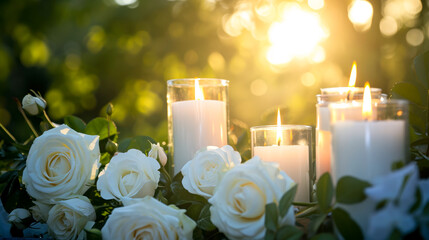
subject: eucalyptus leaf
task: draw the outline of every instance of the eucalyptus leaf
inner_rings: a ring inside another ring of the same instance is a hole
[[[89,122],[86,126],[84,133],[91,135],[96,135],[100,136],[100,140],[104,139],[117,134],[117,129],[115,125],[112,121],[108,121],[107,119],[99,117],[97,117]]]
[[[275,232],[277,230],[278,224],[278,213],[277,206],[274,202],[267,204],[265,207],[265,225],[267,229]]]
[[[371,184],[365,181],[349,176],[346,176],[339,179],[336,190],[336,199],[338,203],[352,204],[361,202],[366,199],[366,196],[364,191],[365,189],[366,188],[371,186]]]
[[[324,173],[319,179],[316,185],[316,194],[318,201],[320,210],[325,213],[329,212],[334,194],[334,189],[331,177],[329,173]]]
[[[201,210],[201,211],[197,221],[197,226],[203,230],[208,231],[212,231],[216,229],[216,226],[211,222],[210,217],[211,215],[210,210],[210,206],[209,204],[205,205]]]
[[[363,235],[361,230],[357,223],[356,223],[344,209],[340,208],[335,208],[332,213],[333,219],[336,226],[339,231],[344,238],[344,239],[351,240],[358,240],[363,239]]]
[[[65,117],[64,118],[64,123],[74,130],[78,132],[84,133],[86,128],[86,123],[81,119],[75,116],[70,115]]]
[[[279,229],[278,230],[276,234],[276,239],[279,240],[285,239],[292,240],[300,240],[304,233],[298,228],[294,226],[286,225],[287,226],[283,226]]]
[[[295,183],[282,197],[279,202],[279,209],[280,217],[283,218],[286,214],[291,206],[297,190],[297,186]]]

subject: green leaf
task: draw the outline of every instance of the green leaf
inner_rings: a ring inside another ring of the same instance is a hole
[[[340,208],[335,208],[332,213],[333,219],[336,226],[343,237],[348,240],[358,240],[363,239],[363,235],[361,230],[359,226],[354,221],[344,209]]]
[[[350,176],[346,176],[339,179],[336,190],[336,198],[337,202],[341,203],[350,204],[358,203],[366,199],[366,196],[364,191],[365,189],[366,188],[371,186],[371,184],[365,181],[360,180],[356,178]]]
[[[100,230],[95,228],[88,230],[85,229],[86,233],[86,238],[89,240],[102,240],[102,234]]]
[[[423,105],[423,102],[420,96],[419,90],[416,85],[413,84],[408,82],[399,82],[394,85],[392,89],[392,93],[395,98],[403,98],[408,100],[414,103],[419,105]]]
[[[87,134],[92,135],[99,135],[101,140],[117,134],[117,129],[115,125],[112,121],[108,121],[107,119],[99,117],[97,117],[89,122],[86,127],[84,132]],[[110,134],[107,133],[110,132]],[[110,128],[109,130],[107,129]]]
[[[211,216],[210,209],[210,205],[208,204],[204,206],[201,211],[199,217],[197,221],[197,226],[203,230],[208,231],[212,231],[216,229],[216,226],[211,222],[210,217]]]
[[[150,137],[146,136],[139,136],[121,141],[121,143],[119,145],[118,150],[121,152],[125,152],[129,150],[130,149],[137,149],[143,152],[144,153],[150,150],[151,148],[151,143],[155,144],[156,142],[155,140]]]
[[[316,186],[316,194],[318,201],[320,210],[325,213],[329,212],[331,205],[334,193],[334,189],[331,177],[329,173],[324,173],[319,179]]]
[[[303,232],[298,228],[294,226],[287,225],[282,227],[277,231],[276,238],[276,239],[281,240],[285,239],[290,240],[299,240],[303,236]]]
[[[297,190],[297,186],[295,183],[282,197],[279,202],[279,209],[280,217],[283,218],[286,214],[291,206]]]
[[[414,60],[414,65],[416,72],[418,80],[427,88],[429,88],[429,67],[428,69],[429,63],[429,51],[426,51],[426,52],[417,56]]]
[[[111,158],[110,159],[110,154],[106,152],[104,153],[102,153],[100,159],[100,163],[103,165],[105,165],[109,163]]]
[[[70,115],[65,117],[64,118],[64,123],[74,130],[78,132],[84,133],[86,128],[86,123],[81,119],[75,116]]]
[[[312,237],[310,240],[335,240],[337,239],[334,234],[328,233],[322,233],[318,234]]]
[[[267,204],[265,207],[265,225],[267,229],[275,232],[277,230],[278,222],[278,215],[277,206],[274,202]]]
[[[308,236],[310,237],[317,233],[318,230],[321,225],[326,218],[327,216],[327,214],[316,214],[310,217],[310,219],[311,219],[308,225]]]
[[[274,240],[276,235],[277,234],[273,231],[267,229],[266,231],[265,238],[263,239],[268,240]]]

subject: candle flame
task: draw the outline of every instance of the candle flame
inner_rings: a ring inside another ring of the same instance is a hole
[[[204,100],[204,96],[202,88],[199,85],[199,80],[197,79],[195,79],[195,100]]]
[[[363,100],[362,112],[364,119],[370,119],[372,114],[371,94],[370,86],[368,82],[365,83],[365,84]]]
[[[277,143],[279,147],[281,143],[283,141],[282,136],[281,123],[280,110],[278,107],[277,120]]]
[[[355,86],[357,75],[357,66],[356,61],[354,61],[352,66],[349,82],[348,87],[352,88],[356,87]]]

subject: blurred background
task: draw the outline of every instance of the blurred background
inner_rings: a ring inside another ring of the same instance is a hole
[[[0,0],[0,121],[22,142],[30,133],[18,111],[14,98],[21,100],[31,90],[40,91],[48,103],[48,113],[54,121],[61,123],[63,116],[76,115],[87,121],[97,116],[104,116],[105,105],[111,101],[115,107],[114,117],[122,137],[148,135],[161,142],[167,140],[166,80],[175,78],[202,77],[230,79],[229,106],[231,121],[246,126],[275,123],[274,113],[279,106],[282,110],[283,123],[315,125],[315,114],[316,95],[325,87],[347,86],[352,62],[357,61],[357,86],[363,86],[365,81],[387,93],[394,83],[415,78],[411,62],[414,57],[428,48],[429,28],[428,2],[417,0],[387,0],[375,1],[353,0],[109,0]]]

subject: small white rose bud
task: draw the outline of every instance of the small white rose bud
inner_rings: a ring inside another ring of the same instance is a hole
[[[21,208],[16,208],[18,209],[15,209],[10,213],[8,217],[8,221],[14,225],[19,229],[24,229],[27,227],[24,223],[24,219],[29,218],[31,215],[29,211],[25,209]]]
[[[148,154],[148,156],[154,158],[154,159],[158,159],[162,165],[162,166],[166,166],[165,165],[167,161],[167,157],[166,154],[164,150],[160,145],[159,143],[155,144],[152,144],[151,142],[151,149]],[[159,156],[159,160],[158,158]]]
[[[30,115],[36,115],[40,113],[41,111],[42,110],[46,108],[46,102],[42,97],[38,96],[35,97],[30,94],[28,94],[23,98],[22,103],[22,108],[27,111]]]

